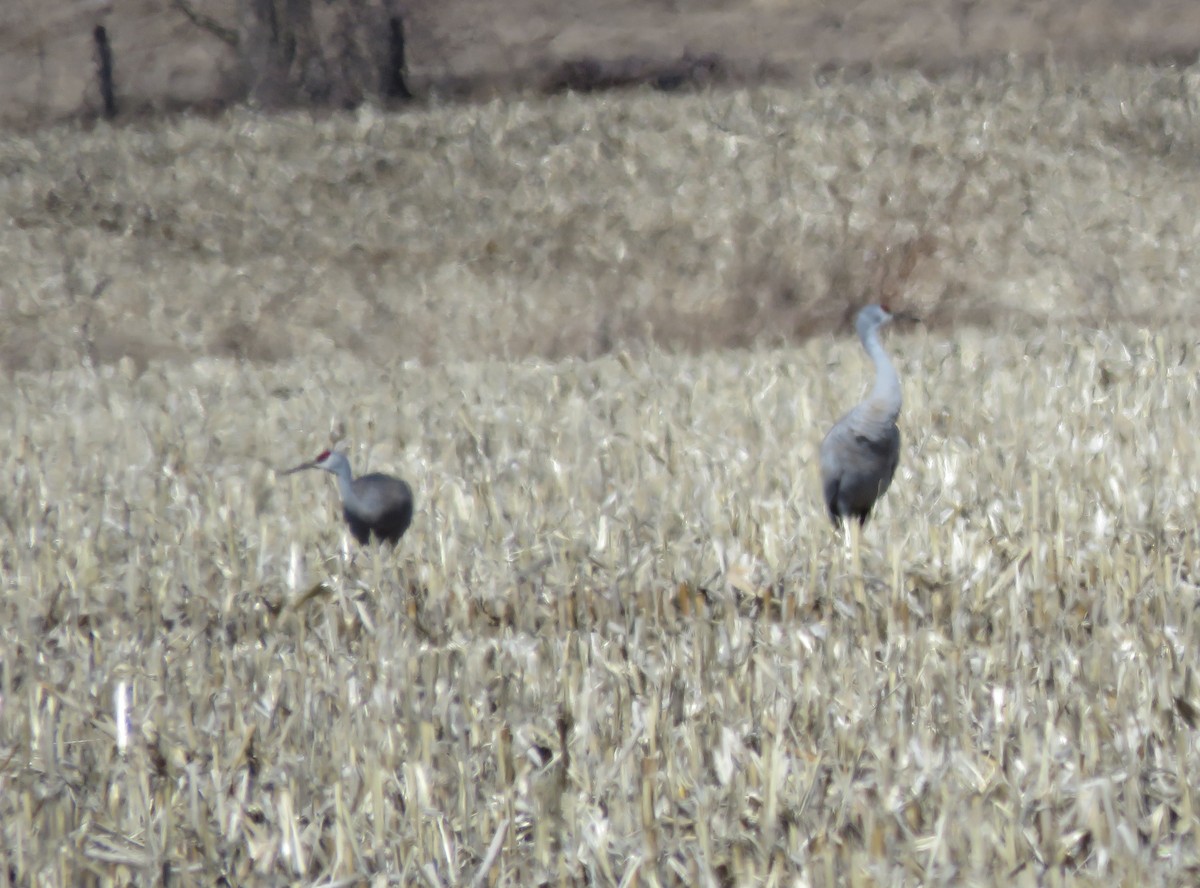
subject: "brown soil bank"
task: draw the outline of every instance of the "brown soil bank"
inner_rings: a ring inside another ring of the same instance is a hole
[[[1072,3],[1043,0],[878,0],[833,4],[818,0],[737,0],[687,3],[616,0],[513,0],[502,5],[476,0],[416,0],[395,6],[407,23],[409,79],[416,94],[480,95],[517,89],[551,89],[565,85],[606,86],[644,78],[667,87],[694,77],[744,81],[795,77],[825,66],[946,67],[1012,53],[1089,62],[1131,61],[1193,61],[1200,42],[1200,5],[1181,1],[1082,0]],[[0,7],[0,123],[28,125],[99,110],[103,103],[96,75],[94,29],[102,24],[111,41],[118,101],[122,111],[218,105],[244,95],[246,75],[234,48],[191,22],[171,0],[13,0]],[[240,27],[236,0],[214,0],[194,7],[232,31]]]

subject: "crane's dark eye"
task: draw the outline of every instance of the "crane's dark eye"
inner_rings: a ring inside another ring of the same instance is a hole
[[[323,450],[318,456],[314,462],[322,462],[331,455],[331,450]]]
[[[889,314],[893,314],[890,304],[885,303],[881,303],[880,306],[883,310]]]

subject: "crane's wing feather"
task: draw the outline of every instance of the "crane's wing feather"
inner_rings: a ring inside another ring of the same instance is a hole
[[[886,434],[878,437],[872,437],[858,433],[854,438],[855,442],[864,453],[886,458],[892,455],[896,443],[894,436]],[[898,431],[894,425],[891,431]]]
[[[365,545],[369,542],[371,529],[369,525],[364,522],[359,520],[348,511],[344,511],[344,517],[350,530],[352,535],[360,545]]]
[[[411,523],[414,506],[414,500],[411,488],[406,482],[385,474],[372,473],[355,479],[353,485],[357,501],[357,514],[353,516],[347,513],[346,518],[357,538],[356,523],[363,528],[365,535],[373,534],[379,539],[391,542],[399,540]],[[360,538],[361,543],[367,540]]]
[[[856,409],[848,414],[833,427],[821,443],[820,456],[824,498],[835,525],[839,524],[842,516],[854,516],[864,523],[876,501],[889,487],[898,463],[900,444],[900,431],[889,416],[885,422],[876,422],[870,414]]]
[[[840,527],[841,521],[841,516],[839,504],[839,496],[840,480],[836,477],[831,477],[823,480],[823,489],[824,499],[831,519],[836,527]]]

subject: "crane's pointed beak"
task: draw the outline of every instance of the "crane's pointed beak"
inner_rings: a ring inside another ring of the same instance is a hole
[[[894,321],[903,321],[915,323],[923,323],[923,319],[917,315],[904,311],[895,311],[892,316]]]
[[[316,463],[312,462],[305,462],[289,469],[277,472],[280,475],[290,475],[306,469],[316,468]]]

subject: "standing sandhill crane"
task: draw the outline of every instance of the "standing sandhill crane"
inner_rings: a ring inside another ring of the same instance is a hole
[[[372,536],[382,542],[397,543],[411,524],[414,501],[411,487],[402,480],[383,473],[373,473],[353,478],[348,458],[341,452],[325,450],[313,460],[299,465],[281,474],[290,474],[306,469],[322,469],[335,475],[342,501],[344,517],[352,534],[360,544],[367,544]]]
[[[901,407],[901,388],[897,374],[883,347],[878,332],[894,319],[919,320],[915,316],[903,313],[893,313],[883,306],[870,304],[858,311],[855,327],[863,346],[875,365],[876,379],[870,395],[841,418],[826,435],[820,446],[820,463],[824,498],[834,526],[840,527],[844,517],[858,518],[860,526],[865,524],[874,505],[889,487],[898,462],[900,443],[900,433],[896,423]]]

